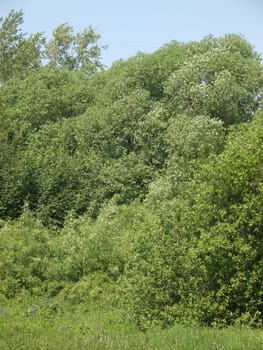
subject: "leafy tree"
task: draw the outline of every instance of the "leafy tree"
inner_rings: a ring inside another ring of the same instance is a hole
[[[89,74],[102,67],[100,60],[101,49],[97,43],[100,37],[91,27],[87,28],[81,33],[74,35],[72,27],[67,24],[62,24],[53,31],[53,38],[47,43],[45,53],[46,56],[52,66],[59,68],[63,67],[72,70],[77,71],[82,70]]]
[[[184,184],[184,190],[177,197],[160,202],[157,206],[147,206],[140,209],[144,216],[134,228],[132,250],[127,260],[124,278],[124,303],[139,326],[143,328],[153,323],[168,324],[177,320],[184,322],[197,322],[204,325],[224,326],[231,324],[239,324],[262,325],[262,239],[262,115],[259,115],[252,123],[243,125],[231,134],[224,151],[218,156],[209,160]]]
[[[49,265],[49,258],[50,256],[48,242],[51,234],[29,212],[27,207],[24,207],[23,213],[17,221],[9,222],[5,222],[3,226],[0,230],[0,245],[1,249],[0,266],[0,293],[4,294],[7,298],[11,298],[23,291],[27,291],[31,294],[40,295],[43,291],[46,279],[45,275]]]
[[[26,38],[26,34],[22,33],[20,27],[23,22],[23,15],[22,11],[15,12],[13,9],[6,18],[0,18],[0,82],[3,84],[13,78],[25,78],[32,70],[41,67],[42,52],[41,50],[45,42],[42,33],[37,33]]]
[[[196,278],[202,280],[201,295],[197,290],[196,307],[197,313],[200,321],[205,323],[226,324],[237,322],[262,324],[262,266],[262,212],[263,208],[262,197],[262,144],[263,140],[262,127],[262,114],[257,116],[251,124],[241,125],[230,137],[225,151],[219,156],[216,162],[204,168],[205,186],[202,186],[202,192],[197,192],[196,196],[200,196],[194,205],[194,209],[188,219],[195,223],[192,231],[198,238],[193,263],[199,266]]]
[[[184,184],[191,179],[198,170],[199,167],[209,159],[212,155],[219,154],[223,149],[225,141],[225,133],[222,121],[220,120],[216,120],[206,116],[197,116],[191,117],[182,115],[170,119],[168,122],[168,127],[165,135],[167,147],[166,146],[167,154],[166,164],[167,168],[165,173],[168,178],[175,194],[178,194],[178,191],[184,190]]]
[[[54,30],[53,35],[53,39],[46,43],[43,33],[38,33],[28,36],[22,32],[20,27],[23,23],[23,12],[12,10],[6,18],[0,18],[0,81],[2,85],[9,80],[15,78],[25,78],[33,71],[47,64],[55,68],[65,68],[76,71],[82,71],[89,75],[104,67],[100,62],[101,48],[97,43],[101,36],[90,27],[85,29],[80,33],[74,34],[72,27],[67,24],[63,24]]]
[[[261,91],[262,87],[262,70],[260,56],[255,53],[252,48],[242,37],[234,35],[230,35],[220,40],[211,42],[212,47],[203,53],[199,53],[185,60],[184,64],[176,71],[172,73],[166,84],[165,92],[167,96],[167,100],[170,104],[170,109],[180,113],[184,113],[192,115],[205,115],[223,120],[226,125],[249,120],[258,107],[258,95]],[[208,46],[206,40],[204,45]]]
[[[33,73],[25,79],[14,84],[9,84],[2,88],[0,92],[0,97],[2,101],[1,117],[1,123],[5,124],[9,124],[9,128],[15,133],[24,134],[24,138],[30,134],[30,132],[38,130],[44,124],[48,122],[54,122],[58,120],[73,117],[84,112],[87,107],[93,100],[93,94],[89,85],[83,77],[67,70],[61,70],[57,72],[53,72],[46,68],[42,68],[36,72]]]

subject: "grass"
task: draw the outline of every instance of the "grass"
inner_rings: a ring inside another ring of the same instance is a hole
[[[39,301],[39,303],[18,305],[18,304],[9,305],[0,308],[0,350],[7,350],[85,350],[89,349],[100,350],[106,349],[111,350],[166,350],[170,349],[177,350],[263,350],[263,331],[244,328],[232,328],[220,330],[176,325],[170,329],[162,330],[157,328],[144,332],[140,332],[130,325],[125,324],[116,310],[90,310],[84,306],[65,307],[55,302]]]

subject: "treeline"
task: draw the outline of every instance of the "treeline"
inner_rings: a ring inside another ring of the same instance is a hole
[[[263,80],[261,58],[244,38],[238,35],[227,35],[221,38],[209,36],[198,42],[185,43],[171,42],[150,55],[140,54],[126,61],[118,61],[106,70],[100,62],[99,36],[91,27],[76,35],[69,25],[63,24],[54,31],[52,38],[48,43],[41,32],[29,37],[21,32],[23,13],[12,11],[7,18],[0,20],[0,182],[0,215],[1,219],[0,240],[0,293],[4,299],[13,298],[21,292],[36,296],[46,296],[75,303],[111,304],[119,308],[142,329],[154,324],[169,325],[176,321],[217,326],[236,324],[262,325],[263,299],[263,248],[262,244],[263,214],[262,178],[263,172],[263,133],[262,94]]]

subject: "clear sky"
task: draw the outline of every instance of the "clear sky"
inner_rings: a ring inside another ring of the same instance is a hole
[[[104,64],[110,66],[113,61],[120,59],[125,59],[134,55],[138,52],[152,52],[172,40],[183,42],[198,40],[209,34],[217,36],[222,36],[227,33],[243,34],[248,41],[254,46],[257,52],[263,54],[263,0],[91,0],[0,0],[0,16],[4,17],[13,9],[18,10],[22,9],[24,13],[24,21],[23,30],[29,34],[44,30],[46,37],[50,38],[52,31],[59,25],[63,23],[69,23],[77,33],[90,25],[100,33],[101,37],[100,43],[109,45],[102,58]]]

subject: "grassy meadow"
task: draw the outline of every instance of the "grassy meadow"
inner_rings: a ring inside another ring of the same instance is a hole
[[[105,349],[136,350],[157,350],[161,349],[190,350],[259,350],[263,348],[263,331],[258,329],[238,328],[215,329],[195,326],[186,326],[175,324],[172,328],[166,329],[155,328],[142,332],[123,322],[123,316],[118,311],[105,308],[90,311],[86,305],[68,306],[63,306],[53,301],[39,300],[35,303],[12,303],[12,305],[0,306],[0,350],[84,350],[88,349],[101,350]]]

